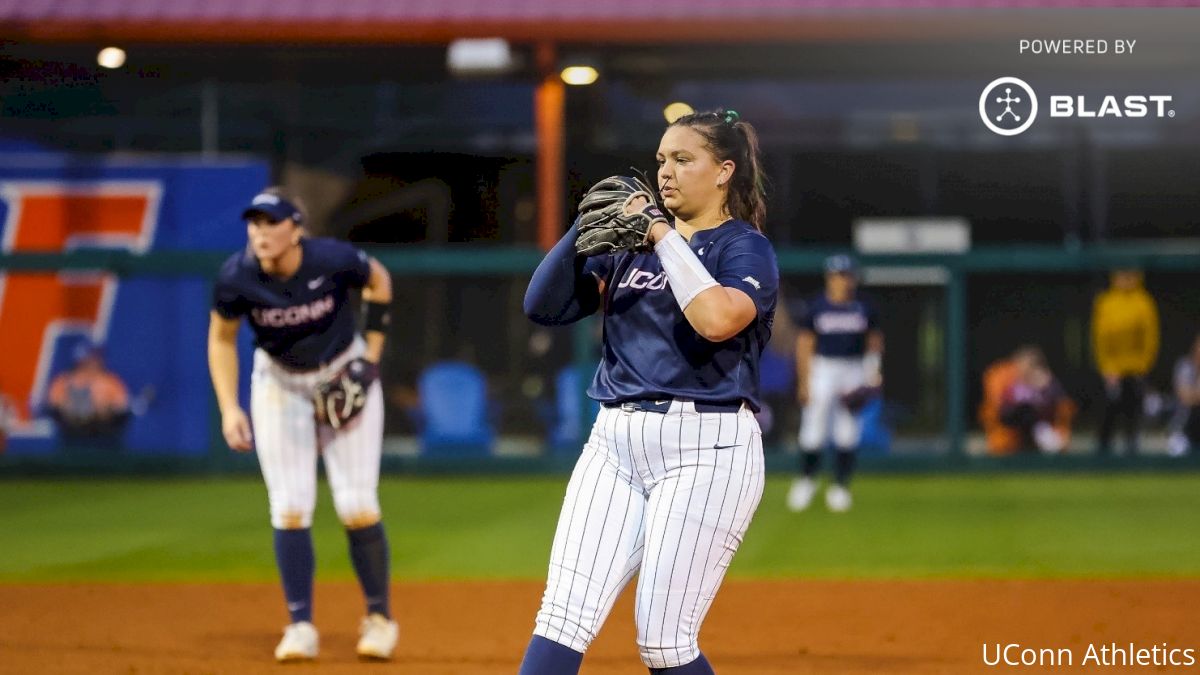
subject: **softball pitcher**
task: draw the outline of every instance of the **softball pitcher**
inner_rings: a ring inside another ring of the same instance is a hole
[[[831,434],[836,448],[834,482],[826,491],[826,505],[832,512],[845,512],[853,506],[849,485],[854,468],[861,431],[861,422],[857,413],[869,397],[877,395],[882,382],[881,371],[883,336],[878,327],[878,317],[872,305],[856,296],[857,272],[853,259],[845,255],[834,255],[825,260],[826,291],[809,302],[797,339],[798,400],[804,407],[799,437],[802,459],[800,476],[795,479],[787,496],[788,507],[795,512],[808,509],[817,489],[816,476],[824,448]]]
[[[522,675],[577,674],[583,657],[625,585],[638,574],[635,617],[641,658],[653,674],[693,675],[713,672],[697,644],[700,627],[762,495],[764,477],[761,436],[757,422],[759,357],[770,333],[776,303],[778,272],[773,248],[760,229],[765,214],[756,133],[732,111],[684,115],[665,130],[658,151],[657,191],[675,220],[672,226],[654,202],[653,190],[634,178],[612,177],[594,186],[581,202],[578,222],[537,267],[525,297],[525,314],[542,325],[564,325],[601,310],[604,318],[603,356],[588,393],[603,404],[567,488],[552,549],[545,594],[520,671]]]
[[[291,620],[274,653],[278,661],[307,660],[318,656],[318,634],[312,623],[314,555],[310,529],[316,499],[317,455],[323,455],[337,513],[346,528],[352,562],[366,599],[367,616],[361,623],[357,653],[364,658],[389,659],[397,641],[398,627],[389,614],[389,553],[377,495],[383,420],[383,398],[377,378],[391,298],[391,279],[380,263],[346,242],[304,236],[305,213],[296,199],[273,187],[256,196],[242,215],[247,220],[248,246],[224,262],[215,285],[208,343],[210,370],[221,413],[224,439],[236,452],[256,451],[268,492],[275,555]],[[243,316],[249,321],[256,345],[251,385],[250,420],[239,404],[236,335]],[[361,288],[365,311],[365,338],[358,336],[351,293]]]

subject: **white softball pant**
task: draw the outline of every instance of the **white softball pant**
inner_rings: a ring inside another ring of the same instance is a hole
[[[674,401],[667,413],[602,408],[569,482],[551,552],[548,579],[534,633],[583,653],[593,641],[622,589],[638,573],[635,621],[641,658],[648,667],[663,668],[686,664],[699,657],[698,635],[702,623],[762,496],[764,477],[761,432],[753,414],[744,406],[739,412],[697,413],[692,402]]]
[[[841,396],[865,384],[865,372],[862,358],[833,358],[814,355],[810,366],[807,403],[804,407],[799,440],[801,448],[806,451],[817,451],[823,448],[829,438],[831,427],[834,445],[840,450],[852,450],[858,446],[861,435],[861,424],[858,416],[841,403]]]
[[[302,372],[288,371],[261,350],[256,350],[251,385],[251,413],[255,446],[261,470],[267,486],[272,526],[280,530],[310,527],[316,502],[317,454],[322,453],[338,517],[349,527],[366,527],[381,519],[377,493],[381,452],[383,421],[383,399],[379,381],[370,385],[366,406],[355,420],[340,430],[316,425],[312,396],[315,386],[364,352],[364,343],[357,341],[330,364],[317,370]]]

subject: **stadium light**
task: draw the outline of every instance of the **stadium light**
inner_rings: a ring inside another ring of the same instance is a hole
[[[560,76],[564,83],[576,86],[589,85],[593,83],[598,79],[599,73],[597,69],[590,65],[568,65],[562,69]]]
[[[122,67],[126,60],[126,53],[123,49],[116,47],[105,47],[98,52],[97,58],[97,62],[99,66],[110,69],[116,69]]]
[[[447,67],[452,74],[462,76],[502,74],[513,69],[516,64],[510,45],[504,38],[485,38],[483,39],[461,39],[451,42],[447,51]]]
[[[677,101],[669,104],[663,109],[663,114],[668,124],[671,124],[681,117],[690,114],[694,113],[694,108],[686,102],[681,102]]]

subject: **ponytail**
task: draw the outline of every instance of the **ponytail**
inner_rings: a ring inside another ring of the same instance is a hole
[[[741,119],[736,111],[723,109],[712,112],[693,113],[679,117],[670,126],[686,126],[700,134],[705,140],[709,149],[719,162],[734,161],[735,167],[727,191],[725,207],[732,216],[750,223],[761,232],[764,227],[766,215],[765,176],[762,170],[758,134],[750,123]]]

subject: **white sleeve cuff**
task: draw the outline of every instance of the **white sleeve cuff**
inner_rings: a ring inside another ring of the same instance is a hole
[[[670,287],[681,309],[685,309],[704,290],[719,285],[696,255],[692,252],[684,238],[673,228],[656,244],[654,248],[662,263]]]

